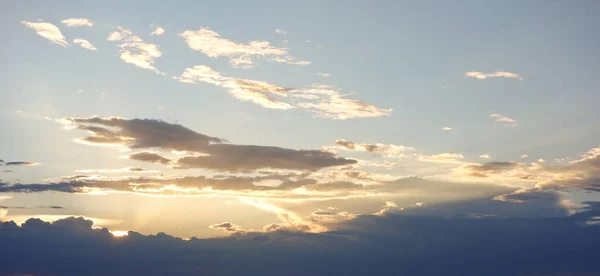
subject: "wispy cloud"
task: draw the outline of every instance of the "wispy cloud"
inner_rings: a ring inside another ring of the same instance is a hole
[[[519,75],[514,73],[502,71],[497,71],[489,73],[485,73],[476,71],[470,71],[472,72],[467,72],[465,73],[465,77],[469,77],[479,79],[484,79],[497,77],[514,78],[522,79]]]
[[[444,127],[440,130],[446,131],[450,131],[453,129],[450,127]]]
[[[162,54],[157,45],[145,42],[138,36],[134,36],[130,30],[118,27],[118,31],[114,31],[108,36],[107,40],[112,41],[122,41],[123,43],[119,45],[120,49],[120,57],[124,62],[132,64],[140,68],[150,70],[158,74],[164,74],[157,69],[154,65],[155,60],[163,55]]]
[[[250,101],[267,108],[278,109],[283,109],[302,108],[317,114],[319,117],[342,120],[354,118],[362,118],[386,116],[391,114],[392,109],[384,109],[356,100],[348,99],[332,86],[318,85],[318,84],[306,89],[286,88],[261,81],[242,79],[238,79],[224,76],[207,66],[199,65],[191,68],[187,68],[180,77],[173,77],[181,82],[193,84],[193,83],[204,82],[220,86],[228,89],[229,93],[236,98],[243,101]]]
[[[514,127],[518,125],[518,122],[515,120],[498,113],[494,113],[489,116],[492,118],[494,118],[494,122],[498,123],[502,123],[505,126],[510,127]]]
[[[307,61],[297,61],[292,57],[288,55],[288,49],[283,47],[277,47],[272,45],[267,41],[251,41],[247,44],[241,43],[237,43],[231,40],[224,38],[218,33],[208,28],[201,28],[196,31],[189,30],[185,31],[179,35],[183,38],[191,49],[201,52],[212,58],[223,57],[229,58],[232,66],[238,68],[250,68],[254,66],[253,57],[269,57],[269,61],[294,64],[306,65],[311,63]]]
[[[482,154],[484,155],[480,155],[479,158],[484,159],[492,159],[492,157],[488,154]]]
[[[7,162],[3,164],[6,166],[36,166],[40,164],[36,162],[22,161],[14,161],[12,162]]]
[[[457,153],[440,153],[442,154],[432,155],[424,155],[419,158],[422,161],[443,162],[455,163],[456,162],[461,162],[460,160],[464,159],[464,155]]]
[[[84,39],[78,38],[73,40],[73,43],[79,45],[83,48],[94,51],[97,51],[97,48],[92,44],[88,41]]]
[[[30,28],[36,31],[37,34],[45,38],[53,43],[66,47],[69,45],[65,38],[58,27],[50,23],[45,22],[37,23],[22,21],[21,23]]]
[[[414,153],[415,148],[400,145],[388,144],[377,143],[373,144],[361,143],[357,143],[341,139],[335,141],[335,147],[330,148],[326,147],[326,149],[334,149],[350,150],[367,152],[378,153],[383,156],[390,157],[403,157],[407,152]]]
[[[90,27],[94,25],[94,24],[91,20],[84,18],[70,18],[68,19],[62,20],[61,23],[68,27],[83,27],[81,26]]]
[[[150,35],[153,36],[160,36],[164,34],[165,32],[165,30],[161,27],[156,27]]]
[[[288,32],[286,30],[280,29],[275,29],[275,32],[279,34],[287,34]]]
[[[332,75],[328,73],[318,73],[319,76],[325,77],[329,77]]]

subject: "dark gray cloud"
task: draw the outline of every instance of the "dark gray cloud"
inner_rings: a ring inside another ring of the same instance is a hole
[[[508,162],[489,162],[481,164],[464,166],[465,168],[471,171],[476,174],[478,173],[482,175],[489,173],[493,174],[511,170],[517,168],[522,164],[515,162],[510,161]]]
[[[169,164],[173,161],[160,155],[155,153],[149,152],[137,152],[139,153],[134,153],[127,156],[128,159],[134,160],[147,162],[165,164]]]
[[[278,230],[267,233],[231,231],[236,234],[226,238],[182,240],[163,233],[144,235],[130,231],[126,237],[114,238],[107,229],[93,229],[93,222],[82,218],[68,218],[49,223],[36,219],[30,219],[20,226],[12,222],[0,223],[0,274],[71,275],[248,275],[516,275],[556,275],[561,272],[570,275],[598,275],[597,257],[600,253],[600,248],[591,245],[600,244],[599,225],[586,225],[585,221],[592,221],[600,215],[600,203],[590,201],[586,210],[573,216],[551,217],[438,216],[434,215],[424,216],[390,213],[383,216],[363,215],[340,224],[338,230],[317,234]],[[224,223],[218,228],[231,229],[235,225]],[[502,204],[523,205],[503,202],[498,202]],[[468,206],[469,202],[463,202],[461,206]]]
[[[189,151],[203,154],[199,156],[189,156],[179,159],[176,165],[180,168],[203,168],[222,171],[248,171],[266,168],[304,170],[314,171],[323,168],[356,164],[356,160],[338,157],[333,153],[320,150],[300,150],[269,146],[224,144],[225,140],[201,134],[180,125],[152,119],[135,119],[129,120],[114,117],[106,118],[92,117],[90,118],[67,118],[63,121],[74,124],[77,129],[90,131],[91,135],[78,139],[84,143],[101,144],[113,144],[125,146],[132,149],[153,148],[164,150]],[[144,161],[167,164],[168,159],[159,155],[146,153],[129,158]]]
[[[209,228],[226,231],[227,232],[236,232],[241,230],[241,228],[239,225],[233,224],[229,222],[223,222],[225,223],[213,224],[215,225],[210,225]]]
[[[205,156],[185,157],[178,160],[178,164],[182,167],[187,168],[205,168],[224,171],[250,171],[264,168],[283,169],[306,170],[314,171],[322,168],[347,165],[356,164],[356,160],[337,157],[332,153],[319,150],[302,150],[288,149],[277,147],[246,145],[215,144],[208,147],[204,152],[211,155]]]
[[[6,162],[5,165],[8,166],[32,166],[37,165],[39,164],[35,162],[23,161],[14,161],[12,162]]]

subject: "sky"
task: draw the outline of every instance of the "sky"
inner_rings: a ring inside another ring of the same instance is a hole
[[[112,270],[93,273],[123,275],[133,271],[150,275],[166,271],[179,275],[316,275],[343,271],[362,275],[359,263],[376,265],[382,275],[394,271],[385,260],[403,256],[402,272],[415,275],[437,275],[440,270],[463,275],[492,274],[483,264],[499,275],[545,272],[599,273],[586,259],[598,253],[587,246],[598,231],[600,176],[600,101],[598,15],[600,3],[593,1],[458,1],[299,1],[179,1],[169,4],[158,1],[87,1],[69,2],[7,1],[0,3],[0,75],[0,130],[0,240],[24,252],[0,250],[0,273],[47,275],[89,275],[101,253],[85,253],[80,266],[28,266],[25,252],[57,247],[65,233],[74,233],[72,248],[89,245],[103,253],[122,252],[123,261]],[[147,258],[157,260],[156,268],[131,268],[133,250],[142,241],[148,248]],[[463,272],[446,246],[482,263]],[[189,257],[204,250],[223,253],[199,269]],[[226,254],[233,248],[241,256],[258,249],[266,253],[244,262]],[[70,257],[68,250],[54,249],[58,263]],[[561,259],[561,264],[549,265],[531,256]],[[515,250],[521,254],[493,259],[502,246],[507,254]],[[308,255],[304,272],[298,270],[297,258]],[[287,259],[267,267],[259,265],[270,258]],[[380,261],[364,254],[371,250],[382,252]],[[183,260],[180,268],[170,266],[174,255]],[[489,246],[470,246],[468,241],[489,241]],[[383,246],[388,242],[407,251],[398,252]],[[28,249],[27,239],[44,241]],[[423,262],[430,257],[438,263],[428,268]],[[502,267],[499,262],[517,262],[513,268]],[[531,231],[553,228],[540,237]],[[174,250],[173,256],[160,256],[162,250]],[[326,267],[318,264],[323,258],[332,262]],[[239,270],[218,264],[239,264]],[[47,262],[35,254],[31,260]]]

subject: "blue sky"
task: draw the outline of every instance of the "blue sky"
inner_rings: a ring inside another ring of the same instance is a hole
[[[0,155],[0,220],[21,223],[35,216],[47,221],[82,215],[113,231],[164,232],[177,237],[221,237],[281,231],[324,233],[346,229],[355,222],[405,213],[437,216],[442,205],[470,216],[558,217],[569,220],[593,207],[600,177],[598,68],[600,40],[597,35],[599,3],[591,1],[506,1],[500,2],[394,1],[384,2],[352,1],[226,1],[222,2],[180,1],[168,4],[157,1],[52,2],[12,1],[1,3],[0,19],[1,87]]]

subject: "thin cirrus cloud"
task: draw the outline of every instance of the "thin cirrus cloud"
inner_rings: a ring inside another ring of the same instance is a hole
[[[363,118],[389,116],[393,110],[389,109],[384,109],[357,100],[347,99],[333,86],[320,85],[316,84],[309,88],[301,89],[287,88],[260,81],[227,77],[205,65],[198,65],[185,70],[180,77],[172,77],[184,83],[194,84],[201,82],[213,84],[228,89],[229,93],[237,99],[244,101],[249,101],[260,105],[266,108],[277,109],[287,109],[298,108],[305,109],[316,114],[319,117],[341,120],[356,118]]]
[[[3,164],[6,166],[36,166],[40,164],[36,162],[24,161],[14,161],[12,162],[7,162]]]
[[[158,74],[164,74],[157,69],[154,65],[156,59],[162,56],[162,53],[157,45],[145,42],[138,36],[134,36],[131,31],[122,27],[118,27],[118,30],[110,33],[107,39],[109,41],[118,41],[123,43],[118,46],[121,48],[120,53],[120,57],[124,62],[135,65],[140,68],[150,70]]]
[[[518,122],[515,120],[498,113],[497,113],[490,114],[489,118],[493,118],[495,123],[500,123],[508,127],[514,127],[518,125]]]
[[[281,63],[304,65],[311,64],[307,61],[298,61],[294,58],[288,55],[288,49],[286,48],[273,46],[269,41],[251,41],[247,44],[241,43],[237,43],[229,39],[224,38],[218,33],[208,28],[201,28],[197,31],[189,30],[182,32],[179,36],[183,38],[191,49],[201,52],[212,58],[223,57],[229,58],[231,65],[237,68],[250,68],[254,66],[253,58],[258,57],[268,57],[270,61]]]
[[[403,157],[407,153],[414,153],[415,148],[400,145],[388,144],[377,143],[373,144],[363,143],[357,143],[343,139],[335,140],[335,147],[326,147],[326,149],[337,149],[359,151],[365,152],[378,153],[383,156],[390,157]]]
[[[60,121],[71,128],[89,131],[90,135],[75,140],[81,143],[91,145],[118,146],[134,149],[160,149],[166,151],[184,151],[198,153],[197,155],[187,155],[174,162],[155,153],[139,153],[130,155],[129,158],[149,162],[167,164],[171,163],[178,168],[201,168],[219,171],[244,172],[267,168],[315,171],[324,168],[357,164],[356,160],[338,157],[333,153],[320,150],[299,150],[268,146],[227,144],[224,139],[217,138],[198,133],[181,125],[168,123],[163,121],[148,119],[136,119],[128,120],[116,117],[102,118],[96,117],[88,118],[65,118]]]
[[[84,39],[78,38],[73,40],[73,43],[79,45],[83,48],[94,51],[97,51],[97,48],[92,44],[88,41]]]
[[[464,155],[457,153],[440,153],[442,154],[432,155],[424,155],[419,157],[420,161],[440,162],[445,162],[452,163],[461,162],[460,160],[464,159]]]
[[[469,77],[478,79],[497,78],[497,77],[512,78],[522,79],[518,74],[509,72],[501,71],[497,71],[489,73],[480,72],[476,71],[470,71],[472,72],[467,72],[465,73],[465,77]]]
[[[24,21],[20,22],[29,28],[30,28],[36,31],[36,34],[48,40],[52,43],[57,44],[63,47],[67,47],[69,45],[65,38],[58,27],[50,23],[46,22],[35,23],[31,22]]]
[[[62,20],[61,23],[68,27],[90,27],[94,25],[94,24],[91,20],[84,18],[70,18],[68,19]]]
[[[161,27],[156,27],[151,33],[150,35],[153,36],[160,36],[164,34],[166,30]]]

